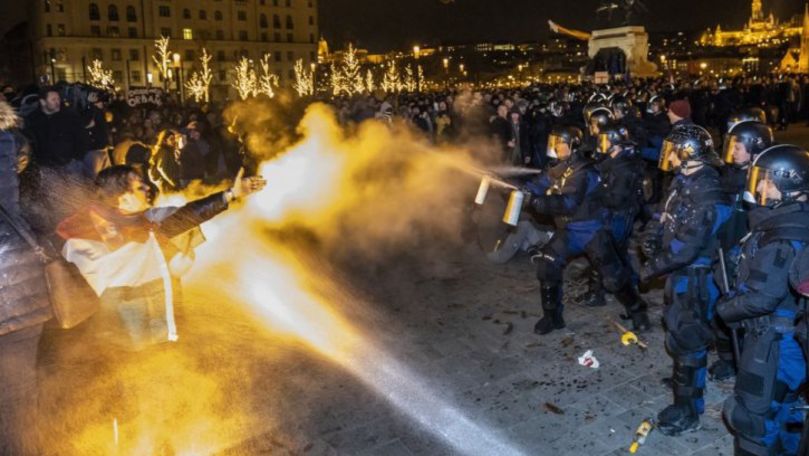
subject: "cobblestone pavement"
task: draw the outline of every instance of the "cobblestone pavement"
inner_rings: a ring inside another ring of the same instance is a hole
[[[382,270],[354,282],[356,287],[364,290],[378,312],[376,329],[399,360],[425,379],[425,384],[475,422],[498,433],[525,455],[625,455],[635,430],[642,420],[653,416],[670,401],[670,393],[659,381],[670,373],[671,363],[663,348],[662,331],[659,325],[661,294],[659,290],[650,293],[655,330],[642,336],[649,349],[621,345],[619,332],[610,323],[622,310],[611,298],[607,307],[591,308],[569,302],[566,309],[567,329],[540,338],[531,331],[540,311],[534,269],[524,255],[503,267],[487,263],[474,248],[456,254],[436,274],[414,265]],[[286,444],[273,446],[268,437],[263,435],[234,449],[234,454],[273,454],[422,455],[460,454],[436,433],[422,428],[345,372],[317,361],[294,366],[280,381],[299,385],[298,397],[276,396],[275,410],[284,410],[285,421],[271,433]],[[700,431],[674,439],[653,432],[638,454],[646,455],[731,455],[732,440],[721,421],[721,401],[731,390],[730,385],[710,384],[706,396],[707,409]],[[601,364],[597,370],[580,366],[576,358],[590,348]],[[319,378],[317,390],[302,388],[306,378]],[[574,272],[581,262],[567,269]]]

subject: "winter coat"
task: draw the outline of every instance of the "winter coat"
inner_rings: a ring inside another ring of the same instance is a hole
[[[26,134],[33,143],[33,160],[37,165],[47,167],[60,167],[68,164],[73,160],[82,160],[84,156],[90,149],[88,133],[79,115],[72,111],[63,108],[59,112],[49,115],[38,110],[26,119]]]
[[[29,245],[4,219],[0,217],[0,336],[40,324],[51,318],[51,308],[42,263]],[[21,144],[12,131],[14,115],[10,107],[5,103],[0,103],[0,205],[20,224],[27,228],[27,224],[22,217],[19,201],[19,181],[16,170],[18,150]]]

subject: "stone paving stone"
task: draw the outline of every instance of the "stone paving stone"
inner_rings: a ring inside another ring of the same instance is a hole
[[[412,456],[413,454],[401,441],[395,440],[379,447],[378,447],[358,453],[361,456]]]

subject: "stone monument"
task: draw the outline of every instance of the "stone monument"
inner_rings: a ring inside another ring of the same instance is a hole
[[[589,58],[595,58],[601,50],[619,49],[624,52],[628,69],[631,75],[642,77],[654,76],[657,72],[657,66],[648,60],[649,45],[648,40],[648,34],[643,26],[624,26],[593,31],[589,40],[588,52]]]
[[[654,76],[657,72],[657,66],[653,63],[648,61],[649,43],[649,36],[642,25],[634,25],[637,15],[647,10],[640,0],[602,0],[597,12],[601,17],[606,16],[606,28],[592,31],[589,39],[588,54],[591,59],[595,59],[600,51],[611,51],[617,49],[623,51],[630,74],[641,77]]]

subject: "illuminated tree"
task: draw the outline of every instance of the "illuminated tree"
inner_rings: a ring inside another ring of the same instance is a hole
[[[411,65],[408,65],[405,69],[405,78],[403,84],[403,88],[408,92],[415,92],[417,88],[417,83],[415,79],[413,69]]]
[[[343,90],[347,91],[347,95],[364,93],[365,85],[361,71],[361,67],[354,48],[352,44],[349,44],[348,50],[345,52],[341,68],[343,85]]]
[[[166,81],[168,78],[168,71],[171,61],[171,54],[169,49],[170,39],[169,37],[160,36],[162,37],[155,41],[155,46],[157,55],[152,56],[153,60],[157,66],[163,80]]]
[[[205,99],[205,87],[204,83],[200,77],[199,73],[194,72],[186,83],[185,85],[190,95],[194,98],[196,102],[200,102],[201,100]]]
[[[299,59],[294,66],[295,78],[294,88],[300,96],[314,95],[314,71],[307,71],[304,69],[303,60]]]
[[[417,82],[418,86],[417,88],[420,93],[422,91],[424,87],[426,82],[424,77],[424,73],[423,69],[421,65],[417,65]]]
[[[374,77],[372,72],[369,68],[366,73],[365,84],[366,88],[369,93],[373,92],[376,88]]]
[[[330,83],[332,90],[333,96],[338,96],[344,91],[348,92],[348,89],[345,87],[341,72],[335,66],[334,62],[332,62],[330,68]]]
[[[210,68],[210,62],[212,57],[204,47],[200,58],[201,68],[202,66],[201,72],[194,72],[186,83],[186,87],[198,103],[203,100],[207,103],[210,101],[209,96],[209,88],[213,78]]]
[[[261,93],[265,94],[268,98],[273,98],[275,94],[273,88],[278,86],[279,79],[277,75],[270,72],[270,54],[266,53],[262,58],[260,62],[261,68],[261,76],[258,78],[257,91],[254,95]]]
[[[387,93],[391,93],[396,92],[400,90],[400,85],[399,76],[395,61],[389,61],[383,75],[383,79],[381,85],[382,90]]]
[[[100,60],[96,59],[87,68],[90,78],[90,84],[96,87],[110,89],[114,89],[115,82],[113,78],[113,74],[112,70],[104,69]]]
[[[241,99],[244,100],[251,96],[257,95],[258,91],[258,78],[253,66],[253,62],[246,57],[242,57],[238,63],[234,68],[233,73],[234,77],[231,84],[237,91]]]

